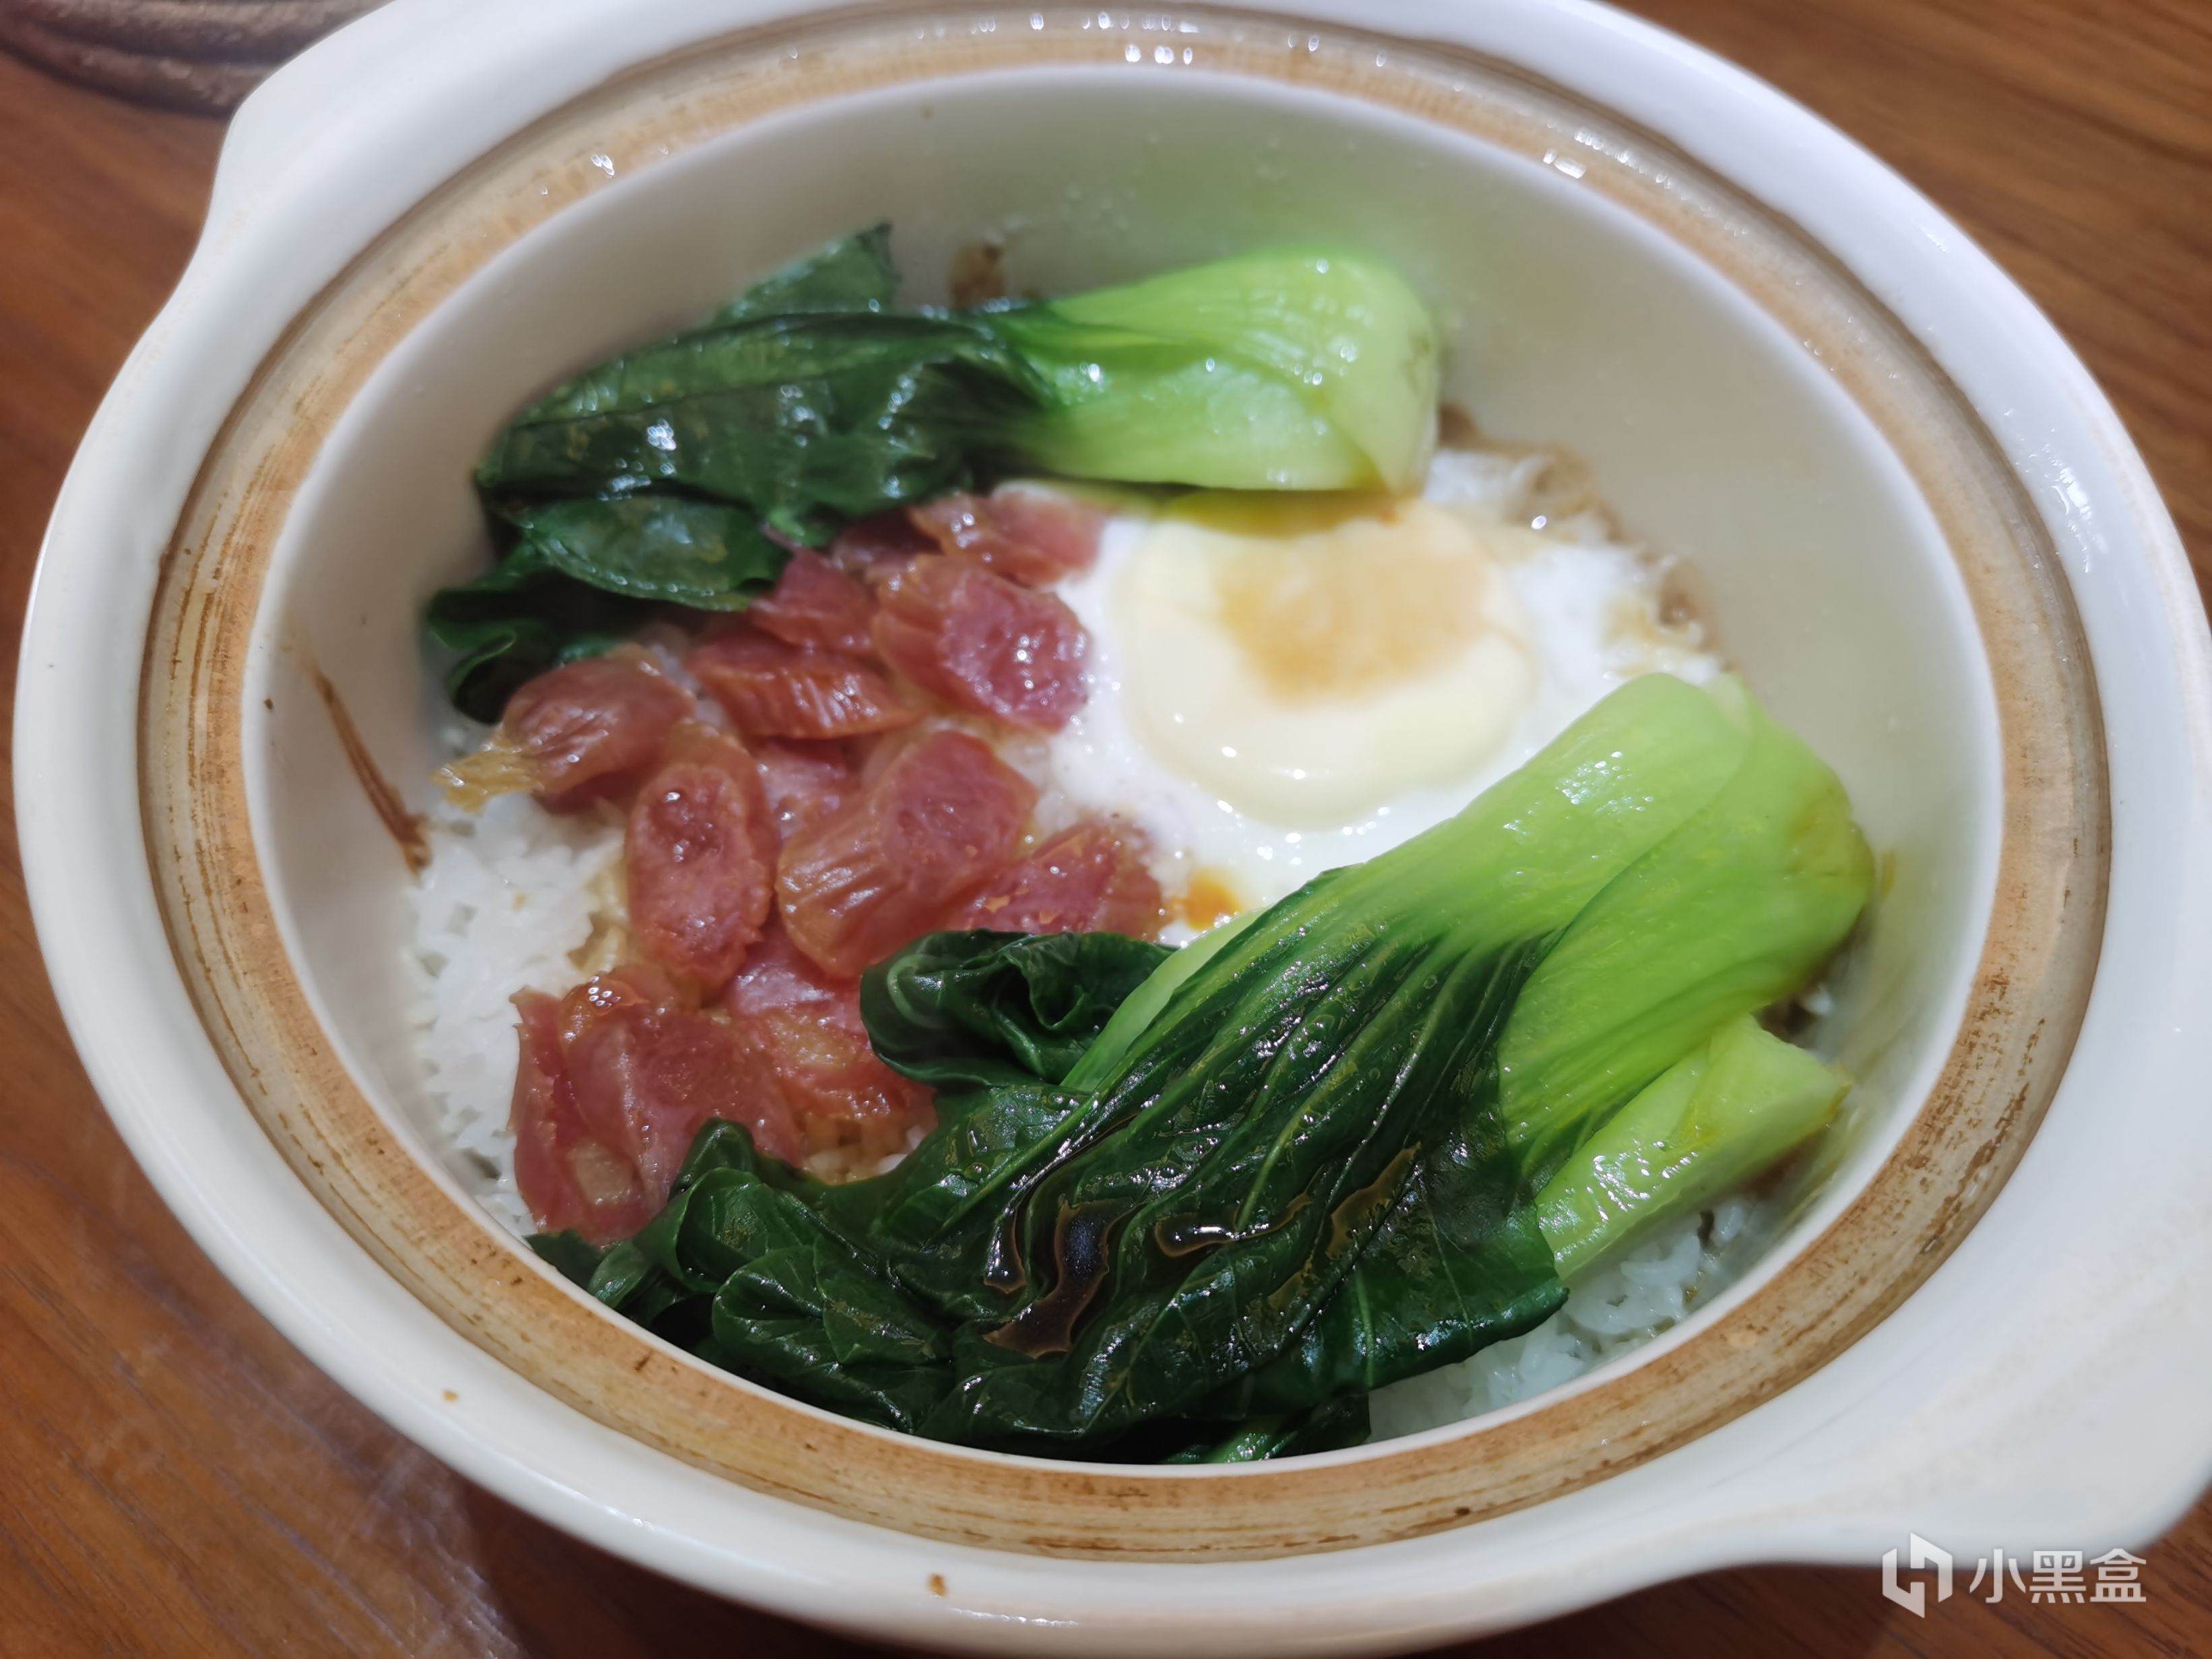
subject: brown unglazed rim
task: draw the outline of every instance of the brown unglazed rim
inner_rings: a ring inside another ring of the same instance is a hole
[[[1124,63],[1125,38],[1052,10],[1040,29],[933,26],[927,14],[854,13],[720,39],[615,79],[480,159],[385,234],[299,317],[234,410],[208,458],[166,558],[146,653],[140,758],[149,852],[181,971],[241,1095],[305,1184],[374,1257],[457,1331],[565,1403],[648,1446],[750,1487],[865,1522],[962,1544],[1106,1559],[1225,1560],[1365,1545],[1448,1529],[1571,1492],[1695,1439],[1806,1377],[1894,1309],[1952,1250],[2014,1168],[2053,1093],[2075,1038],[2098,955],[2106,886],[2108,809],[2096,694],[2076,614],[2042,525],[1966,401],[1879,302],[1802,234],[1654,136],[1501,64],[1455,50],[1200,8],[1173,16],[1203,70],[1308,87],[1396,109],[1534,159],[1572,147],[1589,187],[1646,219],[1726,274],[1818,355],[1888,439],[1937,517],[1974,606],[2000,705],[2005,792],[1998,888],[1968,1007],[1938,1082],[1878,1171],[1826,1230],[1730,1310],[1620,1373],[1509,1418],[1356,1455],[1199,1472],[1074,1465],[952,1449],[816,1413],[708,1367],[590,1304],[420,1164],[348,1073],[285,953],[248,823],[243,683],[270,555],[303,477],[347,403],[396,342],[497,251],[605,182],[595,151],[626,174],[772,112],[887,84],[982,69],[1089,63],[1132,74],[1172,72]]]

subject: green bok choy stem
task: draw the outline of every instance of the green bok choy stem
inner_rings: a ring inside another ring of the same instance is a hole
[[[1636,1242],[1662,1223],[1693,1212],[1773,1164],[1826,1125],[1850,1085],[1845,1077],[1813,1055],[1766,1032],[1748,1017],[1739,1017],[1695,1048],[1611,1116],[1565,1161],[1536,1196],[1540,1219],[1562,1279],[1571,1282],[1607,1255]]]

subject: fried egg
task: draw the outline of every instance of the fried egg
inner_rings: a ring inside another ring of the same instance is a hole
[[[1422,497],[1196,495],[1115,513],[1094,566],[1057,588],[1090,633],[1087,703],[1048,746],[1048,789],[1072,815],[1109,815],[1139,828],[1182,927],[1192,929],[1282,897],[1324,870],[1371,857],[1448,818],[1629,677],[1657,670],[1702,680],[1720,668],[1693,623],[1666,620],[1659,566],[1607,536],[1601,516],[1540,512],[1545,457],[1440,452]]]
[[[1133,736],[1161,766],[1255,823],[1297,831],[1327,830],[1359,821],[1413,791],[1449,786],[1498,750],[1533,695],[1534,676],[1525,617],[1479,533],[1451,510],[1419,499],[1201,495],[1176,504],[1145,531],[1106,600],[1121,668],[1121,703]]]

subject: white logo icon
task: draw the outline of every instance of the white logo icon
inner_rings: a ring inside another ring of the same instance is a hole
[[[1915,1534],[1909,1534],[1909,1567],[1920,1571],[1932,1565],[1936,1570],[1936,1600],[1939,1603],[1953,1595],[1954,1558],[1949,1552]],[[1917,1581],[1906,1587],[1899,1579],[1899,1552],[1892,1548],[1882,1556],[1882,1595],[1917,1616],[1925,1617],[1926,1586]]]

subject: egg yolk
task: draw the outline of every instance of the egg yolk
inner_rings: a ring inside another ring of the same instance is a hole
[[[1461,549],[1442,544],[1387,499],[1364,514],[1327,518],[1294,503],[1275,514],[1276,525],[1245,532],[1245,544],[1221,559],[1215,577],[1221,624],[1272,696],[1288,704],[1357,698],[1437,672],[1484,631],[1484,582],[1468,580]]]
[[[1149,528],[1116,592],[1117,632],[1128,645],[1124,696],[1133,730],[1157,761],[1252,818],[1288,827],[1339,827],[1356,822],[1408,790],[1447,785],[1477,769],[1499,749],[1534,690],[1524,622],[1479,532],[1462,516],[1426,501],[1364,496],[1197,496],[1178,502]]]

